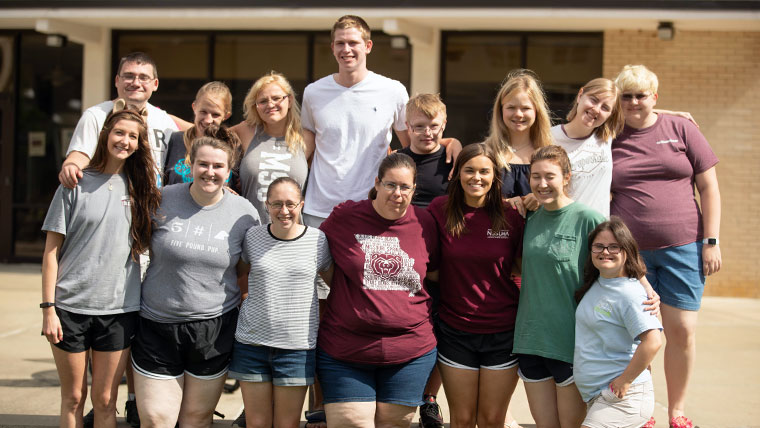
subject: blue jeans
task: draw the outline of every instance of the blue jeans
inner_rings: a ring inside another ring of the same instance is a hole
[[[307,350],[289,350],[270,347],[245,344],[241,343],[236,340],[233,346],[232,359],[229,367],[228,376],[230,378],[248,382],[270,382],[274,385],[281,386],[304,386],[314,384],[315,360],[315,349]]]

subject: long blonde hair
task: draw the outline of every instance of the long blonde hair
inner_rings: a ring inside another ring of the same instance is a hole
[[[259,93],[264,87],[270,84],[277,84],[287,95],[289,99],[289,108],[285,119],[287,122],[286,127],[285,140],[289,150],[293,155],[300,151],[304,151],[306,147],[303,139],[300,115],[300,106],[296,98],[292,87],[283,74],[274,71],[270,71],[253,83],[246,96],[243,105],[243,114],[246,123],[257,131],[260,127],[263,128],[264,123],[263,119],[259,116],[256,106],[256,100]]]
[[[578,100],[581,95],[595,96],[604,95],[611,95],[614,99],[611,113],[607,120],[595,129],[593,133],[598,140],[603,141],[610,141],[615,138],[618,133],[622,131],[625,121],[620,100],[618,88],[612,80],[604,78],[597,78],[590,81],[583,86],[574,100],[571,108],[566,117],[567,121],[570,122],[577,116]]]
[[[518,69],[510,72],[505,79],[494,101],[489,135],[484,141],[494,152],[500,168],[509,168],[509,162],[513,156],[510,148],[509,131],[502,118],[503,100],[517,91],[525,91],[534,106],[536,119],[530,130],[530,139],[534,149],[547,146],[552,144],[551,123],[544,92],[535,73],[526,69]]]

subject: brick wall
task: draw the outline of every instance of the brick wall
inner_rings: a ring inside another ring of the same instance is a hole
[[[760,298],[760,185],[760,32],[699,32],[677,31],[673,41],[660,41],[653,31],[614,30],[605,32],[603,76],[613,79],[625,64],[644,64],[657,74],[660,81],[658,107],[691,112],[720,160],[717,171],[722,200],[721,243],[723,266],[721,271],[708,279],[705,295],[748,297]]]

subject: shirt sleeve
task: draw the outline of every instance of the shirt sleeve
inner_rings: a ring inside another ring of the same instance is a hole
[[[67,156],[73,151],[78,151],[83,153],[91,159],[95,152],[100,131],[100,127],[93,113],[88,110],[86,110],[78,122],[73,134],[66,154]]]
[[[328,241],[325,234],[320,229],[318,232],[319,234],[317,244],[317,266],[319,272],[323,272],[327,270],[332,263],[332,255],[331,257]]]
[[[316,134],[316,128],[315,128],[313,115],[311,109],[311,91],[309,87],[307,87],[304,92],[303,101],[301,108],[301,122],[302,128],[310,131]]]
[[[72,208],[74,204],[74,191],[60,185],[55,193],[50,205],[42,227],[42,231],[49,231],[59,233],[63,235],[67,234]]]
[[[398,83],[399,87],[399,92],[397,98],[397,100],[394,125],[393,126],[396,131],[403,131],[407,129],[406,122],[405,111],[406,113],[406,105],[409,99],[406,89],[399,81]]]
[[[639,335],[649,330],[656,329],[662,329],[662,326],[656,316],[652,316],[650,312],[644,311],[644,307],[641,303],[647,298],[643,287],[639,281],[632,281],[628,285],[631,289],[626,299],[620,299],[623,306],[621,313],[622,320],[632,340],[637,339]],[[635,287],[639,287],[641,291],[635,289]]]
[[[684,137],[683,138],[686,145],[686,155],[692,166],[695,174],[699,174],[706,171],[718,163],[718,158],[714,153],[709,143],[704,136],[694,124],[684,119],[682,124]]]

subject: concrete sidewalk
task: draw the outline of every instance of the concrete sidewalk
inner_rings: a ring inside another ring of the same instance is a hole
[[[760,300],[709,297],[704,299],[697,332],[698,348],[697,368],[691,383],[687,408],[688,414],[700,428],[722,427],[760,427]],[[0,265],[0,427],[57,426],[60,401],[58,380],[49,345],[40,335],[41,315],[38,307],[41,291],[40,267],[36,265]],[[655,382],[657,427],[667,427],[667,400],[661,350],[653,365]],[[242,408],[239,392],[223,395],[217,409],[227,417],[214,421],[217,427],[228,427]],[[513,412],[518,421],[527,428],[533,423],[521,383],[513,399]],[[121,385],[118,408],[123,411],[126,394],[126,387]],[[448,422],[448,409],[442,392],[439,398]],[[119,427],[127,428],[120,414]]]

